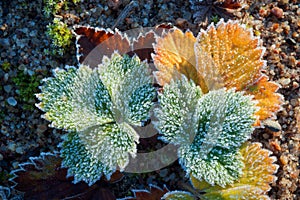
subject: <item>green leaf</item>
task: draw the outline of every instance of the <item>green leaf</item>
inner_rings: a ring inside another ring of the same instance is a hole
[[[93,159],[87,150],[81,139],[77,133],[70,133],[64,136],[64,141],[60,144],[61,150],[61,156],[63,159],[62,166],[68,168],[68,177],[74,176],[74,180],[73,183],[77,183],[81,181],[85,181],[89,185],[93,185],[96,181],[100,179],[103,172],[106,176],[108,180],[114,171],[116,171],[116,167],[110,168],[100,161],[96,159]]]
[[[44,118],[52,122],[52,127],[67,129],[65,130],[80,131],[88,127],[106,123],[114,121],[111,110],[111,101],[108,92],[102,83],[96,70],[93,70],[86,66],[80,66],[77,70],[73,67],[69,67],[68,70],[64,70],[56,69],[54,72],[55,77],[44,79],[44,84],[41,88],[42,93],[36,96],[42,101],[38,106],[40,108],[45,112]]]
[[[112,123],[99,126],[90,127],[83,131],[78,133],[81,140],[90,156],[92,160],[97,160],[102,163],[109,168],[115,170],[116,166],[120,167],[121,171],[126,167],[129,161],[129,154],[134,157],[136,154],[136,143],[138,142],[139,136],[131,126],[125,123],[118,124],[116,123]]]
[[[159,94],[160,107],[155,110],[156,117],[159,119],[156,126],[162,136],[163,140],[180,146],[178,151],[179,161],[189,176],[190,173],[199,180],[204,180],[213,185],[217,184],[223,187],[228,184],[232,183],[241,175],[243,166],[242,158],[237,150],[250,136],[254,129],[252,125],[255,120],[254,115],[256,108],[251,96],[244,95],[242,92],[237,92],[232,89],[228,90],[222,89],[211,91],[209,93],[202,95],[200,88],[191,81],[190,82],[184,77],[176,81],[171,80],[170,84],[165,84],[163,93]]]
[[[273,164],[277,159],[274,157],[270,157],[270,151],[261,148],[262,145],[259,143],[245,143],[240,149],[239,151],[243,158],[244,165],[243,172],[242,176],[238,179],[232,184],[228,185],[224,188],[219,186],[212,186],[204,181],[200,181],[192,176],[191,177],[191,181],[194,187],[204,192],[203,199],[212,200],[224,200],[247,199],[251,200],[260,199],[271,199],[267,196],[267,192],[272,188],[268,185],[274,182],[277,178],[273,175],[277,170],[279,165]]]
[[[78,70],[73,67],[69,67],[65,70],[56,69],[53,77],[44,80],[44,84],[41,88],[42,93],[36,96],[42,101],[37,106],[45,112],[44,116],[47,120],[52,121],[52,126],[58,128],[62,128],[68,131],[75,132],[64,138],[62,146],[63,165],[69,168],[68,170],[69,176],[74,175],[76,182],[83,180],[91,185],[100,178],[103,172],[109,180],[111,173],[115,172],[118,166],[122,170],[126,167],[129,161],[129,154],[133,157],[136,155],[136,143],[138,142],[139,136],[131,126],[134,125],[142,125],[142,122],[148,118],[150,109],[153,104],[152,101],[156,94],[156,90],[152,85],[151,78],[148,71],[149,66],[145,63],[141,63],[138,57],[131,58],[127,56],[122,57],[115,52],[110,59],[105,56],[103,64],[94,69],[81,65]]]
[[[169,192],[165,194],[162,198],[162,199],[167,200],[195,200],[194,196],[190,193],[183,191],[171,191],[173,192]]]
[[[197,103],[200,98],[202,94],[200,87],[196,86],[193,81],[188,81],[186,77],[183,75],[181,80],[171,81],[171,84],[165,84],[163,92],[158,95],[160,106],[154,110],[155,114],[158,119],[155,123],[156,127],[159,131],[164,141],[169,142],[176,144],[181,144],[190,143],[196,133],[196,129],[198,121],[193,116],[197,109]]]
[[[145,62],[141,62],[137,56],[131,58],[125,54],[123,57],[116,53],[114,53],[111,58],[105,57],[103,59],[103,63],[99,67],[99,72],[101,76],[101,80],[107,88],[112,98],[114,116],[116,121],[121,122],[126,122],[131,124],[140,126],[142,121],[148,120],[149,115],[149,111],[152,105],[152,101],[156,95],[155,89],[152,85],[152,79],[149,71],[149,67]]]

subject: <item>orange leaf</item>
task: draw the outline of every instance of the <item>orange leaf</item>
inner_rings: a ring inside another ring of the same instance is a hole
[[[153,57],[154,63],[158,71],[154,72],[155,77],[158,83],[162,86],[167,83],[169,83],[171,79],[176,79],[180,78],[180,74],[184,74],[188,79],[192,79],[195,83],[199,85],[203,85],[203,80],[197,72],[196,68],[196,64],[194,50],[194,46],[196,39],[190,31],[183,33],[180,29],[174,28],[167,33],[161,37],[156,39],[156,45],[154,46],[154,50],[156,54]]]
[[[279,165],[273,164],[277,159],[274,157],[270,157],[270,151],[261,148],[262,145],[259,143],[245,143],[239,150],[243,157],[245,166],[243,170],[243,174],[241,178],[235,181],[235,183],[228,185],[224,188],[217,186],[211,186],[204,182],[191,177],[191,181],[194,187],[205,192],[204,199],[222,199],[226,200],[241,199],[270,199],[266,194],[271,188],[269,184],[274,182],[277,178],[273,175],[277,170]]]
[[[166,34],[156,39],[156,44],[154,47],[155,54],[153,57],[155,66],[159,70],[154,74],[158,82],[162,87],[165,83],[169,83],[171,79],[176,79],[180,78],[180,74],[184,74],[187,78],[192,79],[195,83],[201,87],[203,94],[211,90],[216,90],[225,87],[228,89],[235,87],[237,91],[246,91],[246,94],[254,95],[254,99],[258,101],[259,110],[256,114],[259,120],[253,125],[260,125],[260,121],[271,117],[279,110],[282,103],[282,99],[281,95],[275,93],[278,88],[277,84],[268,81],[261,71],[265,64],[265,62],[262,58],[264,50],[261,40],[253,36],[252,32],[236,22],[230,21],[225,23],[222,19],[216,27],[212,25],[205,31],[201,31],[196,38],[188,31],[184,33],[178,29],[174,28]]]
[[[268,77],[264,75],[255,83],[247,87],[246,92],[246,94],[254,95],[254,99],[258,101],[258,105],[259,109],[256,113],[257,116],[259,116],[259,120],[263,120],[274,116],[274,113],[280,109],[283,102],[283,96],[278,93],[274,93],[278,90],[279,86],[279,85],[273,82],[268,82]],[[255,125],[260,125],[260,121],[256,121]]]
[[[227,24],[222,21],[217,26],[217,28],[211,25],[207,31],[201,31],[198,35],[195,47],[197,64],[197,68],[200,73],[203,73],[204,78],[208,85],[216,80],[211,80],[210,74],[208,77],[205,73],[213,71],[214,73],[218,75],[219,83],[217,87],[213,88],[209,88],[210,90],[214,89],[218,89],[224,86],[228,88],[236,87],[238,91],[241,90],[258,79],[261,75],[260,71],[265,63],[261,58],[263,55],[264,49],[259,42],[258,38],[253,37],[252,32],[235,22],[229,21]],[[208,55],[211,59],[208,63],[207,60],[203,60],[203,54]]]

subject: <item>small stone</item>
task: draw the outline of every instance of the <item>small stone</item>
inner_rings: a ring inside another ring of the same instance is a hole
[[[44,133],[47,129],[48,128],[47,125],[43,124],[37,126],[37,130],[36,130],[38,134],[40,134]]]
[[[131,24],[131,28],[138,28],[139,26],[140,25],[136,22],[135,22]]]
[[[299,102],[298,99],[291,99],[290,102],[293,107],[294,107],[298,106]],[[299,98],[299,100],[300,100],[300,99]]]
[[[18,168],[19,164],[19,162],[13,162],[12,165],[14,169]]]
[[[16,148],[16,144],[12,142],[8,143],[8,146],[7,147],[10,151],[15,152]]]
[[[117,10],[122,3],[122,1],[120,0],[108,0],[107,5],[114,10]]]
[[[22,147],[17,147],[16,150],[17,153],[22,154],[24,153],[24,151]]]
[[[0,39],[0,46],[2,46],[6,48],[10,46],[10,42],[8,38],[2,38],[4,39]]]
[[[9,54],[10,57],[12,57],[16,56],[16,52],[15,51],[11,51]]]
[[[293,89],[297,89],[299,87],[299,83],[298,83],[295,81],[293,81],[292,85]]]
[[[279,159],[282,164],[283,165],[287,165],[288,161],[288,160],[287,156],[283,155],[281,155]]]
[[[5,92],[9,93],[11,91],[12,87],[11,85],[6,85],[2,88],[4,88]]]
[[[279,143],[277,142],[279,141],[271,141],[270,144],[275,150],[280,151],[281,151],[281,148]]]
[[[282,86],[288,86],[290,83],[291,82],[290,78],[281,78],[279,81]]]
[[[282,130],[281,126],[277,121],[269,120],[265,120],[263,123],[265,127],[271,131],[276,132],[278,132]]]
[[[160,170],[160,174],[159,172],[160,176],[161,177],[166,177],[168,173],[168,169],[167,169]]]
[[[0,161],[2,161],[4,157],[3,156],[0,152]]]
[[[272,7],[271,13],[276,17],[280,19],[283,17],[283,10],[281,8],[275,7],[273,9]]]
[[[17,104],[17,102],[14,97],[10,97],[7,99],[7,103],[12,106],[16,106]]]

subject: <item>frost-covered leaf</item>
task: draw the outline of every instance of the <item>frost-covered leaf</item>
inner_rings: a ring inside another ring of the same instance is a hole
[[[240,90],[244,89],[258,79],[261,75],[260,70],[266,63],[261,59],[263,55],[264,49],[261,44],[262,42],[257,38],[253,37],[252,32],[235,22],[230,21],[226,24],[222,19],[215,28],[212,24],[207,31],[202,31],[198,34],[195,48],[195,52],[197,64],[197,70],[202,73],[206,82],[213,81],[215,80],[210,80],[209,73],[207,76],[206,72],[211,72],[212,70],[222,78],[222,83],[221,87],[226,86],[224,87],[230,88],[234,87]],[[211,56],[212,61],[205,65],[206,60],[202,56],[207,54]],[[214,90],[219,88],[210,88]]]
[[[108,200],[114,200],[116,199],[112,193],[108,190],[97,185],[90,187],[85,183],[81,182],[82,183],[72,184],[72,177],[66,178],[67,170],[60,167],[62,159],[60,158],[58,153],[50,154],[52,153],[41,153],[40,157],[30,157],[30,161],[25,163],[19,164],[20,168],[12,172],[13,177],[11,181],[14,183],[14,189],[23,193],[23,199],[66,199],[70,198],[71,199],[76,197],[85,200],[99,199],[100,197],[104,197]]]
[[[221,20],[216,27],[210,26],[207,31],[203,31],[199,33],[195,47],[197,65],[197,69],[204,78],[206,84],[210,90],[219,88],[224,86],[228,88],[235,88],[239,91],[240,90],[246,91],[246,94],[254,95],[254,99],[259,101],[257,105],[261,109],[255,114],[259,116],[259,120],[263,120],[273,116],[275,112],[279,110],[283,100],[279,94],[275,93],[278,88],[277,84],[268,81],[267,77],[261,73],[261,69],[265,66],[265,61],[262,59],[265,49],[262,45],[262,41],[258,38],[253,36],[252,31],[246,29],[244,26],[232,21],[225,23]],[[259,121],[255,124],[258,125]]]
[[[162,198],[162,199],[167,200],[195,200],[194,196],[190,193],[183,191],[171,191],[173,192],[169,192],[165,194]]]
[[[137,56],[131,58],[126,55],[123,57],[117,53],[114,53],[111,58],[105,57],[103,60],[103,64],[94,69],[81,65],[78,70],[71,66],[66,70],[62,70],[56,69],[54,77],[45,79],[44,84],[41,88],[41,93],[37,95],[41,102],[38,106],[45,112],[45,118],[52,122],[52,126],[58,128],[62,128],[70,132],[74,132],[65,137],[61,145],[62,149],[61,153],[63,158],[63,166],[68,167],[68,174],[74,177],[74,182],[84,181],[91,185],[101,178],[103,172],[109,180],[111,174],[119,167],[122,171],[129,162],[130,154],[133,158],[136,154],[136,146],[139,136],[131,126],[134,125],[141,126],[149,117],[149,112],[156,94],[156,90],[152,85],[152,81],[149,71],[149,67],[145,62],[141,62]]]
[[[153,185],[149,185],[150,189],[148,190],[134,190],[132,191],[134,196],[132,197],[126,197],[120,200],[157,200],[161,199],[163,195],[169,191],[165,186],[162,188]]]
[[[121,122],[128,122],[128,123],[140,126],[142,121],[146,121],[149,116],[149,111],[152,105],[152,101],[154,98],[156,93],[155,89],[152,85],[152,80],[150,76],[149,66],[145,62],[141,62],[139,58],[135,56],[131,58],[125,54],[123,57],[116,53],[114,53],[110,59],[108,57],[104,57],[103,62],[98,68],[103,83],[107,88],[110,94],[113,104],[113,114],[116,121]]]
[[[254,99],[258,100],[259,111],[257,113],[259,120],[263,120],[273,116],[279,110],[282,103],[282,99],[280,95],[275,93],[278,87],[275,83],[269,82],[261,72],[266,62],[262,59],[265,48],[262,45],[262,41],[258,38],[253,36],[252,31],[245,28],[245,26],[233,21],[225,22],[221,20],[216,26],[210,25],[207,31],[202,30],[195,39],[193,35],[189,32],[184,33],[178,29],[174,29],[166,34],[156,39],[156,44],[154,45],[155,55],[153,56],[154,62],[158,70],[155,74],[158,83],[162,85],[169,83],[171,79],[178,79],[183,74],[200,86],[203,93],[207,93],[212,90],[216,90],[225,87],[228,89],[234,88],[238,91],[246,91],[246,94],[254,94]],[[259,125],[261,121],[257,121],[254,125]],[[250,92],[254,88],[257,92]]]
[[[155,124],[156,127],[159,131],[163,140],[174,144],[179,145],[183,143],[190,143],[196,133],[197,126],[198,122],[194,115],[197,109],[197,105],[198,101],[202,95],[201,89],[194,84],[193,81],[188,81],[186,77],[182,76],[182,79],[177,81],[171,80],[171,83],[165,85],[163,93],[160,93],[158,97],[159,99],[160,107],[154,110],[156,116],[158,120]]]
[[[200,181],[191,176],[191,181],[194,187],[204,192],[203,199],[214,200],[224,200],[247,199],[251,200],[262,199],[270,199],[266,193],[272,188],[268,185],[274,182],[277,178],[273,175],[278,170],[278,165],[274,164],[276,157],[270,157],[270,151],[261,148],[262,145],[259,143],[246,143],[240,148],[239,152],[241,153],[245,167],[243,169],[243,175],[232,184],[228,185],[224,188],[217,186],[212,186],[203,181]]]
[[[219,155],[213,155],[214,152],[208,154],[206,158],[201,157],[197,151],[188,146],[184,146],[179,149],[179,161],[185,170],[187,174],[195,177],[199,180],[203,180],[207,181],[210,185],[219,185],[223,187],[228,184],[232,183],[242,175],[242,171],[243,165],[242,158],[240,154],[235,152],[231,152],[223,150],[217,149]]]
[[[184,33],[180,30],[176,28],[173,28],[161,37],[158,37],[154,46],[155,53],[153,56],[153,60],[156,67],[159,71],[154,72],[155,77],[158,83],[163,86],[167,83],[170,83],[171,79],[176,79],[181,78],[181,74],[184,74],[188,79],[192,79],[197,85],[203,85],[203,81],[200,76],[196,69],[196,63],[194,49],[194,45],[197,39],[194,37],[192,32],[188,31]]]
[[[92,68],[94,68],[101,64],[103,56],[111,57],[116,49],[121,55],[126,54],[132,56],[135,54],[142,60],[151,60],[151,55],[154,51],[152,45],[155,41],[155,35],[161,35],[163,31],[171,28],[173,26],[170,24],[161,24],[153,28],[143,28],[142,32],[132,31],[128,31],[125,33],[120,32],[118,29],[113,30],[109,29],[98,28],[87,26],[74,26],[74,30],[73,32],[76,37],[77,57],[79,63],[86,65],[88,65]]]
[[[266,76],[262,76],[258,81],[251,85],[247,87],[246,92],[246,93],[254,96],[254,99],[258,101],[258,105],[259,109],[256,113],[257,116],[259,116],[259,121],[258,119],[255,125],[260,125],[260,120],[262,120],[266,119],[270,117],[274,117],[276,111],[280,110],[283,103],[283,96],[280,94],[275,92],[279,89],[279,85],[273,82],[268,81],[268,77]]]
[[[44,79],[44,83],[41,88],[42,93],[36,95],[41,102],[37,106],[45,112],[44,118],[52,122],[51,126],[68,130],[80,131],[85,129],[87,127],[106,123],[114,121],[111,109],[111,98],[106,88],[102,83],[99,75],[96,70],[93,70],[86,66],[80,66],[78,70],[73,67],[70,67],[66,70],[56,69],[54,72],[54,77]]]
[[[243,164],[240,154],[235,151],[249,138],[254,129],[252,125],[255,120],[254,115],[256,108],[251,96],[244,95],[242,92],[237,92],[232,89],[228,90],[223,89],[215,90],[203,95],[200,90],[192,81],[188,81],[184,76],[181,80],[173,81],[169,84],[165,85],[163,93],[159,94],[160,107],[154,110],[159,121],[155,124],[161,135],[163,140],[180,146],[178,151],[179,161],[189,176],[191,174],[200,180],[204,179],[212,185],[216,184],[224,187],[227,184],[231,183],[241,175]]]
[[[108,56],[110,57],[115,50],[118,50],[120,54],[124,54],[131,51],[130,44],[128,37],[117,30],[113,31],[110,29],[96,28],[92,27],[80,26],[74,26],[74,33],[76,37],[77,56],[78,62],[85,65],[89,65],[92,68],[96,68],[102,61],[103,56]]]
[[[113,172],[116,171],[116,166],[110,168],[103,163],[97,159],[92,159],[92,157],[86,148],[81,139],[78,135],[78,133],[70,133],[64,136],[64,141],[60,144],[61,150],[61,156],[63,159],[62,163],[62,167],[68,168],[68,177],[74,176],[74,180],[73,183],[75,184],[81,181],[88,183],[88,185],[92,185],[101,178],[103,172],[109,180]]]
[[[83,131],[78,133],[80,138],[86,149],[91,160],[97,160],[103,164],[107,168],[115,171],[117,166],[119,167],[121,171],[126,167],[129,161],[129,154],[135,158],[136,152],[136,144],[138,141],[139,136],[131,126],[125,123],[117,124],[119,123],[112,123],[99,126],[91,127]],[[110,174],[109,172],[107,173],[103,173],[107,175],[109,180]]]

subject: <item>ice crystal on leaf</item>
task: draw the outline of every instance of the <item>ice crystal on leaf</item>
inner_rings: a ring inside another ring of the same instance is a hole
[[[111,102],[109,94],[107,90],[101,81],[99,75],[96,70],[93,70],[86,66],[80,66],[78,70],[73,67],[68,67],[67,70],[57,69],[54,72],[54,77],[44,79],[44,84],[41,88],[42,93],[37,95],[41,103],[37,105],[45,112],[44,118],[52,122],[51,126],[58,128],[75,131],[81,131],[88,127],[110,122],[114,121],[111,110]]]
[[[82,65],[77,69],[73,67],[68,67],[67,70],[57,69],[54,73],[54,77],[45,79],[41,91],[43,92],[37,95],[41,102],[37,106],[42,109],[45,113],[44,117],[51,122],[53,127],[64,129],[75,133],[65,137],[64,141],[61,146],[62,148],[63,165],[69,168],[68,173],[75,176],[75,182],[82,180],[91,185],[100,178],[102,173],[108,177],[119,167],[122,171],[129,162],[129,154],[134,157],[136,153],[136,143],[138,142],[139,136],[131,126],[134,125],[141,125],[143,121],[148,119],[152,101],[155,96],[155,90],[152,86],[152,82],[147,64],[141,61],[135,56],[131,58],[126,55],[122,56],[115,52],[110,58],[104,56],[103,63],[94,69]]]
[[[260,121],[274,116],[274,113],[279,110],[282,103],[282,96],[276,92],[279,87],[276,83],[269,82],[266,77],[261,71],[265,64],[262,58],[264,52],[264,48],[260,39],[253,36],[251,30],[247,30],[244,26],[232,21],[224,22],[222,19],[216,26],[212,25],[205,31],[201,31],[196,38],[188,31],[184,33],[175,27],[161,37],[158,37],[154,46],[155,53],[153,57],[155,65],[158,70],[155,74],[156,79],[160,85],[164,85],[174,79],[180,78],[180,74],[183,74],[201,87],[203,93],[207,93],[210,91],[226,87],[227,89],[234,88],[238,91],[245,91],[245,94],[253,95],[255,100],[257,100],[259,109],[256,114],[259,118],[254,125],[260,125]]]
[[[250,96],[245,95],[241,92],[236,92],[232,89],[228,90],[221,89],[202,94],[200,88],[194,84],[192,80],[188,81],[186,77],[182,76],[178,81],[171,80],[170,84],[165,84],[163,93],[159,94],[160,107],[154,110],[159,121],[156,122],[156,126],[162,136],[163,140],[180,146],[178,152],[180,162],[185,169],[188,175],[191,174],[195,177],[201,180],[203,179],[213,185],[217,184],[222,186],[231,183],[241,175],[241,171],[243,164],[240,154],[236,151],[250,136],[254,129],[252,125],[254,122],[255,105]]]
[[[60,144],[61,149],[61,156],[63,159],[62,163],[62,167],[68,167],[68,176],[74,176],[74,182],[75,184],[81,181],[84,181],[90,185],[91,185],[101,178],[103,172],[109,180],[111,175],[115,170],[115,166],[112,168],[110,168],[103,163],[97,159],[92,159],[87,150],[81,139],[77,133],[70,133],[66,135],[65,134],[63,143]]]
[[[195,199],[192,194],[189,193],[184,191],[171,191],[173,192],[169,192],[165,194],[162,198],[164,200],[195,200]]]
[[[261,148],[262,145],[259,143],[245,143],[240,149],[239,151],[243,158],[244,166],[243,171],[243,175],[232,184],[228,185],[224,188],[217,186],[212,186],[208,184],[204,181],[200,181],[193,177],[191,177],[191,181],[194,187],[199,190],[205,192],[202,199],[215,200],[224,200],[247,199],[251,200],[262,199],[271,199],[265,194],[272,188],[268,185],[274,182],[277,178],[273,175],[278,170],[278,165],[274,164],[276,157],[270,157],[270,151]]]
[[[197,104],[199,100],[202,95],[201,89],[192,82],[194,81],[188,81],[187,78],[183,77],[182,81],[171,81],[171,84],[165,85],[163,93],[159,94],[159,99],[160,107],[155,110],[155,114],[159,121],[155,123],[156,127],[162,135],[161,137],[164,141],[173,143],[177,145],[184,144],[189,144],[193,138],[196,133],[197,122],[198,124],[197,118],[194,118],[194,114],[197,110]],[[190,135],[192,138],[189,138]]]
[[[261,148],[262,145],[259,143],[253,143],[245,142],[240,148],[238,152],[242,156],[243,166],[242,170],[243,172],[241,177],[225,187],[213,186],[205,181],[200,181],[196,178],[192,176],[190,177],[193,188],[192,190],[194,194],[183,191],[171,191],[166,193],[163,197],[163,199],[170,200],[185,199],[190,200],[194,199],[217,200],[234,200],[239,199],[258,200],[256,199],[265,200],[270,200],[266,193],[271,189],[270,184],[277,180],[273,174],[278,170],[278,165],[274,164],[276,157],[270,157],[270,151]]]
[[[145,62],[141,62],[137,56],[131,58],[125,54],[122,58],[119,54],[113,54],[111,59],[104,57],[103,62],[99,67],[99,72],[103,83],[107,88],[109,92],[112,99],[113,105],[113,110],[116,120],[127,120],[131,123],[136,125],[140,125],[141,121],[147,120],[149,110],[151,106],[155,91],[152,85],[152,80],[150,76],[149,77],[150,72],[148,66]]]

